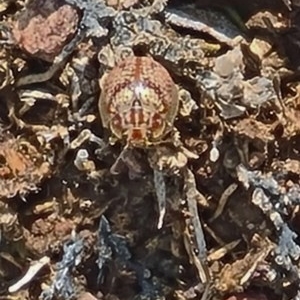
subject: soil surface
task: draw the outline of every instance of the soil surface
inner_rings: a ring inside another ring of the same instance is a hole
[[[0,299],[11,300],[25,299],[134,300],[265,300],[300,299],[300,132],[300,2],[296,0],[243,1],[239,0],[192,1],[166,0],[1,0],[0,6]]]

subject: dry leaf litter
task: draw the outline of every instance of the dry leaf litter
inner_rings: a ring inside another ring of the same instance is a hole
[[[11,300],[25,299],[52,300],[56,299],[105,300],[268,300],[300,300],[300,100],[299,74],[300,2],[296,0],[270,0],[245,2],[237,0],[196,1],[162,0],[7,0],[0,3],[0,184],[0,299]]]

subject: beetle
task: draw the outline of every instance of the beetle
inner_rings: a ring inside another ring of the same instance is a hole
[[[167,70],[159,63],[150,57],[142,56],[129,56],[116,65],[103,79],[100,83],[101,89],[101,93],[99,101],[99,110],[102,121],[104,127],[110,129],[115,138],[121,140],[126,140],[127,146],[140,147],[146,147],[152,144],[159,142],[172,130],[174,121],[177,114],[179,103],[178,90],[176,85]]]

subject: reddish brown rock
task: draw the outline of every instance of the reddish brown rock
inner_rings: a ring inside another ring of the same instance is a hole
[[[13,35],[18,46],[32,56],[51,62],[61,52],[63,48],[73,37],[76,31],[79,19],[78,13],[75,8],[58,0],[44,1],[35,0],[30,2],[14,23],[13,30]]]

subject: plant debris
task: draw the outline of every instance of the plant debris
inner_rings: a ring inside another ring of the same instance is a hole
[[[202,1],[152,0],[59,0],[41,1],[8,0],[0,2],[0,245],[0,299],[85,300],[261,300],[300,299],[300,138],[299,21],[300,6],[297,0],[255,1],[247,3],[234,0]]]

